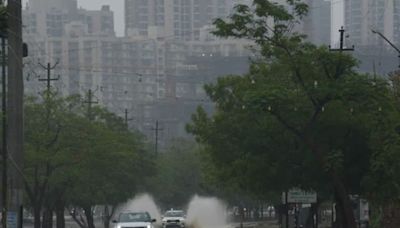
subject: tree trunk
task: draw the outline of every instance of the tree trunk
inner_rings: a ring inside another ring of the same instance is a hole
[[[315,222],[318,223],[318,219],[316,222],[314,219],[314,217],[318,218],[319,217],[315,215],[318,213],[319,203],[320,203],[318,198],[317,201],[317,203],[313,204],[312,204],[310,209],[309,214],[306,221],[305,228],[314,228],[315,226]]]
[[[357,228],[353,208],[349,197],[346,191],[340,190],[336,185],[335,187],[335,191],[338,191],[336,197],[337,204],[338,206],[338,210],[339,210],[337,214],[340,214],[343,220],[343,228]]]
[[[41,228],[41,207],[39,207],[36,205],[34,205],[34,228]]]
[[[350,199],[343,182],[338,175],[335,170],[329,170],[328,173],[332,180],[334,188],[336,194],[337,202],[340,206],[339,208],[342,213],[343,217],[343,228],[357,228],[356,221],[355,223],[355,218]],[[306,137],[302,138],[309,147],[316,157],[317,161],[321,164],[321,168],[325,168],[325,160],[323,155],[323,151],[310,139]]]
[[[109,228],[110,226],[110,222],[113,216],[115,208],[114,206],[111,206],[111,212],[109,207],[107,204],[104,208],[103,222],[104,228]]]
[[[388,228],[399,228],[400,226],[400,203],[397,201],[393,201],[395,202],[389,203],[383,207],[383,216],[381,220],[381,227]]]
[[[90,206],[88,207],[83,208],[85,212],[86,219],[88,228],[95,228],[93,214],[92,209]]]
[[[53,211],[50,209],[46,208],[43,212],[42,228],[52,228],[53,224]]]
[[[80,217],[79,218],[76,216],[79,216],[78,213],[80,212],[77,212],[76,208],[71,208],[73,209],[69,209],[69,212],[73,219],[78,225],[81,228],[87,228],[86,223],[85,225],[84,221],[82,221],[81,222]]]
[[[64,202],[60,201],[59,201],[56,206],[56,228],[65,228],[65,215],[64,217],[65,206]]]

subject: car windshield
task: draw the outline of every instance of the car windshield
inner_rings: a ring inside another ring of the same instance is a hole
[[[169,211],[165,213],[165,217],[183,217],[184,215],[183,211]]]
[[[119,217],[119,222],[150,222],[151,220],[151,219],[148,213],[121,213]]]

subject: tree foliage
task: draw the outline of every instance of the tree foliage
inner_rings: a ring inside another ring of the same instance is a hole
[[[171,144],[167,150],[159,155],[156,161],[157,163],[156,175],[151,180],[149,184],[151,193],[156,196],[156,199],[163,208],[183,208],[188,204],[190,199],[196,194],[202,194],[202,173],[198,147],[195,142],[182,139],[175,139]]]
[[[216,168],[214,173],[220,181],[228,183],[232,182],[241,188],[260,195],[271,189],[277,192],[286,190],[292,187],[299,187],[316,190],[326,196],[334,195],[339,207],[340,216],[345,227],[355,227],[353,211],[348,194],[358,194],[388,200],[392,197],[399,195],[396,178],[399,169],[395,164],[400,157],[397,149],[399,120],[398,103],[393,94],[393,89],[387,81],[370,77],[356,72],[357,61],[347,54],[330,52],[326,47],[317,47],[305,41],[303,36],[292,31],[293,26],[307,13],[307,7],[299,1],[286,1],[293,12],[289,13],[285,8],[269,1],[254,1],[253,6],[238,5],[233,15],[227,20],[217,19],[215,23],[217,29],[214,33],[219,36],[249,39],[255,41],[258,58],[253,59],[248,74],[241,76],[227,76],[205,87],[207,94],[216,104],[216,112],[209,117],[200,107],[187,128],[207,147],[206,153]],[[392,189],[389,194],[381,193],[381,186]]]
[[[28,98],[25,103],[25,152],[24,179],[27,196],[35,214],[35,227],[40,227],[40,216],[43,211],[50,214],[58,208],[63,216],[65,207],[69,206],[85,208],[87,212],[92,212],[91,208],[98,204],[115,206],[135,194],[137,188],[151,173],[152,163],[151,158],[144,148],[143,137],[139,134],[127,130],[122,119],[99,107],[94,108],[92,115],[93,119],[87,119],[86,109],[83,105],[79,96],[74,96],[66,98],[61,97],[53,91],[49,91],[36,98]],[[85,214],[88,218],[87,223],[81,225],[85,227],[94,227],[93,222],[89,220],[92,214]]]

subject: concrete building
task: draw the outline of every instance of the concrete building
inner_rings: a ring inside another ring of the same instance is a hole
[[[345,0],[345,28],[349,37],[348,43],[353,44],[357,44],[358,46],[379,45],[385,43],[383,39],[371,32],[371,28],[377,30],[386,36],[390,40],[399,43],[399,29],[400,23],[399,19],[400,13],[398,1],[394,0]]]
[[[87,25],[87,30],[88,34],[95,36],[113,36],[115,35],[114,26],[114,13],[110,10],[110,6],[106,5],[102,6],[101,10],[94,10],[90,11],[82,9],[79,9],[78,14],[78,20],[82,22],[83,24]]]
[[[77,6],[77,0],[29,0],[28,6],[30,10],[31,10],[35,12],[46,12],[44,13],[50,12],[56,10],[60,10],[72,14],[76,13],[78,7]]]
[[[234,40],[219,40],[209,34],[207,26],[215,15],[225,14],[228,7],[215,0],[163,1],[146,0],[140,8],[140,12],[146,12],[145,8],[150,10],[150,3],[159,6],[151,9],[159,9],[156,17],[148,21],[145,20],[129,32],[137,32],[137,36],[115,37],[113,22],[113,13],[107,5],[96,11],[89,11],[81,9],[62,10],[60,5],[49,7],[47,11],[34,11],[40,6],[28,7],[23,13],[24,37],[30,48],[30,55],[25,60],[25,94],[35,95],[46,89],[46,84],[37,79],[46,77],[47,71],[38,64],[59,64],[50,72],[53,78],[59,77],[59,81],[53,81],[51,85],[64,95],[80,94],[84,97],[91,88],[95,100],[117,115],[124,116],[125,109],[129,111],[130,126],[140,130],[152,141],[154,134],[154,125],[157,120],[164,129],[160,134],[160,146],[170,139],[177,137],[188,137],[185,131],[185,126],[198,105],[205,105],[207,110],[211,112],[213,104],[207,101],[203,85],[215,81],[218,76],[247,72],[249,51],[245,48],[249,42]],[[138,17],[144,19],[145,14]],[[47,22],[43,24],[44,17]]]
[[[77,0],[30,0],[23,14],[24,33],[35,34],[35,37],[40,37],[44,38],[49,37],[62,37],[66,35],[69,36],[66,32],[74,31],[73,27],[77,28],[79,23],[82,31],[83,28],[84,33],[97,36],[115,36],[114,27],[114,17],[113,13],[108,6],[103,6],[101,10],[97,11],[89,11],[77,8]]]
[[[308,15],[304,20],[303,29],[304,32],[307,36],[307,40],[317,45],[324,45],[328,46],[331,41],[331,1],[325,0],[308,0],[307,2],[309,6],[309,10]]]
[[[148,36],[150,27],[156,27],[165,31],[168,37],[174,37],[175,39],[187,41],[192,40],[199,40],[200,33],[200,29],[205,26],[211,24],[214,19],[227,16],[231,11],[235,1],[231,0],[125,0],[125,34],[128,36]]]

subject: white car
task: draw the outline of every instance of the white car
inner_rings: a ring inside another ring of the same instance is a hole
[[[117,220],[113,220],[114,226],[114,228],[154,228],[154,227],[153,223],[157,221],[156,220],[151,218],[150,214],[147,212],[132,212],[128,211],[126,212],[122,212],[118,215],[118,219]]]
[[[170,209],[172,210],[167,211],[162,218],[162,227],[165,228],[184,228],[185,226],[185,216],[186,218],[184,211],[180,210],[174,210]]]

